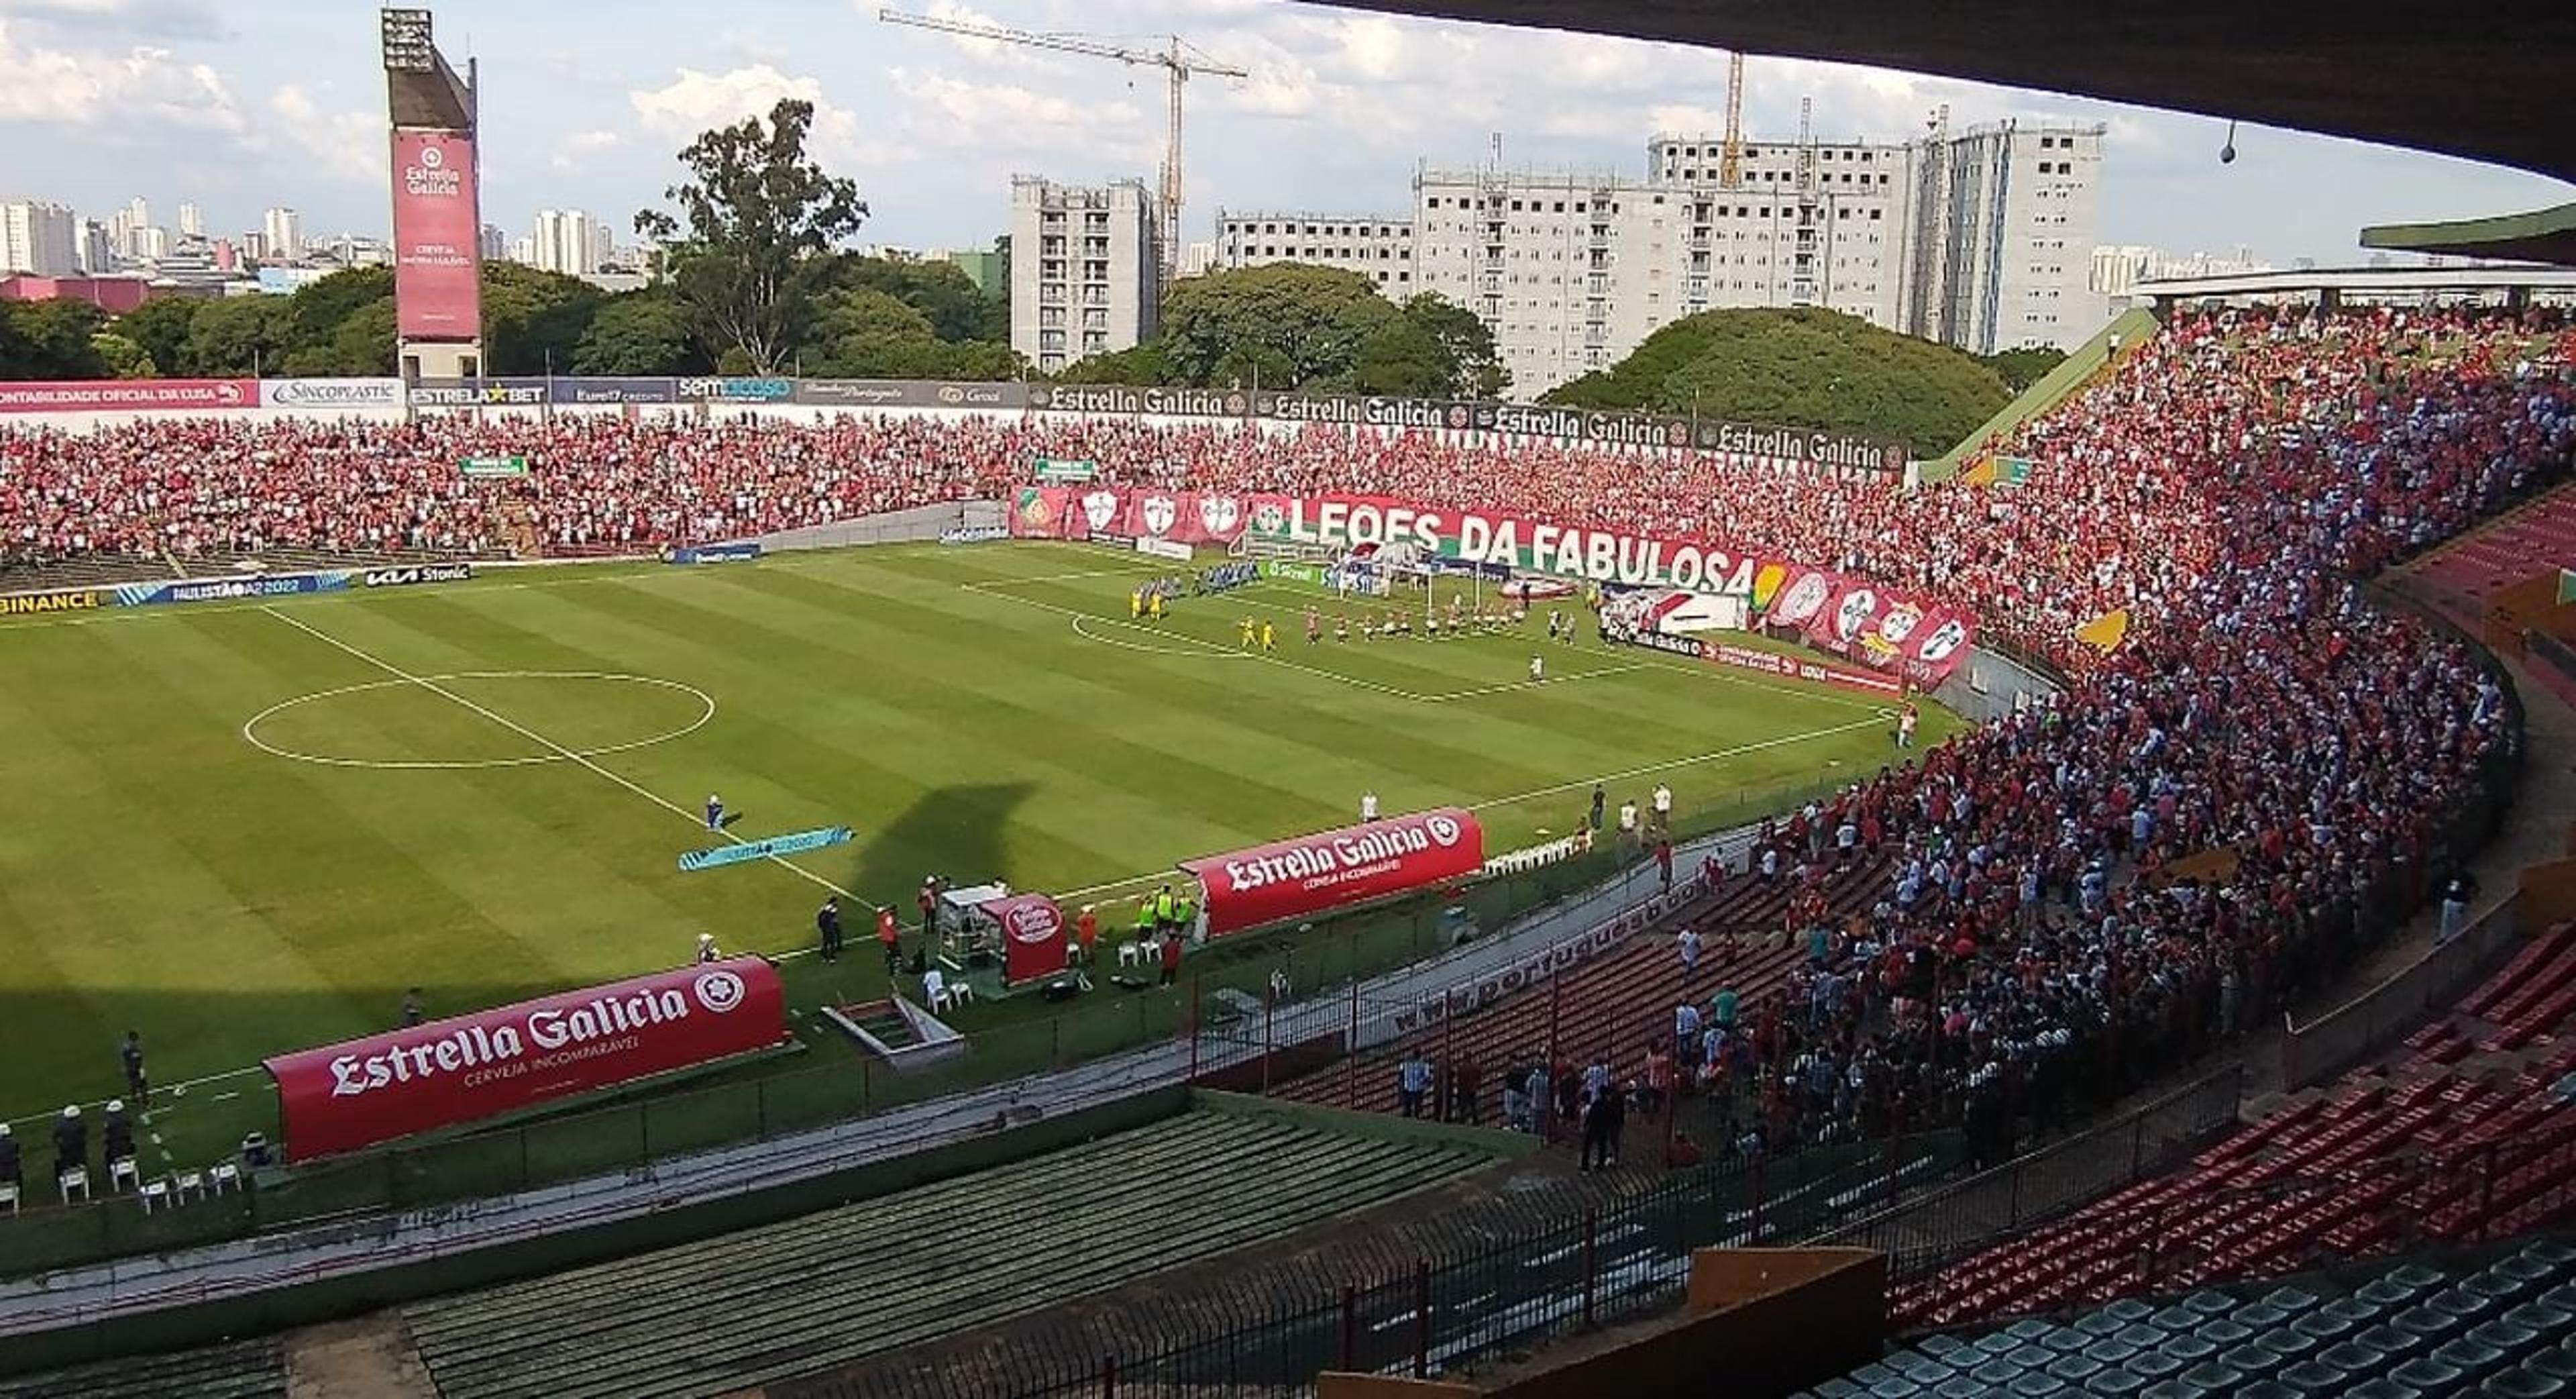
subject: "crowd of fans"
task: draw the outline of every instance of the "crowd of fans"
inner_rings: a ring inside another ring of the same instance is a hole
[[[1969,733],[1766,835],[1775,879],[1814,879],[1834,861],[1883,854],[1894,870],[1884,899],[1846,926],[1795,929],[1815,947],[1787,1007],[1671,1047],[1667,1077],[1727,1089],[1758,1082],[1770,1132],[1966,1108],[1972,1124],[2002,1103],[2049,1116],[2071,1064],[2102,1063],[2131,1078],[2243,1024],[2323,970],[2354,907],[2416,896],[2447,863],[2457,814],[2511,758],[2510,700],[2465,648],[2363,597],[2351,580],[2463,528],[2566,470],[2576,443],[2576,331],[2554,315],[2420,310],[2233,312],[2182,318],[2130,354],[2116,373],[1994,447],[2031,465],[2017,487],[1954,483],[1909,491],[1694,452],[1609,450],[1344,427],[1162,426],[1119,420],[843,417],[806,425],[599,417],[427,419],[413,424],[150,422],[88,434],[0,435],[0,540],[23,555],[200,554],[263,549],[641,551],[1008,491],[1039,456],[1097,461],[1107,481],[1236,492],[1356,492],[1710,540],[1745,552],[1848,570],[1923,589],[2074,675],[2061,700]],[[2086,622],[2126,608],[2128,643],[2107,654],[2075,636]],[[461,457],[526,454],[538,465],[522,477],[464,477]]]

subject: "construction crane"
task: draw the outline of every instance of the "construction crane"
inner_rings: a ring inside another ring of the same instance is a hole
[[[1720,181],[1721,187],[1732,190],[1740,187],[1743,144],[1741,124],[1742,100],[1746,62],[1741,51],[1730,54],[1727,87]]]
[[[1161,270],[1166,282],[1178,276],[1181,241],[1183,101],[1184,82],[1193,74],[1242,79],[1250,76],[1246,70],[1219,63],[1189,48],[1179,36],[1171,34],[1162,50],[1124,47],[1075,35],[1034,32],[881,9],[877,17],[884,22],[979,39],[1115,60],[1130,65],[1160,66],[1168,73],[1168,122],[1166,155],[1160,171],[1158,194],[1160,225],[1158,235]]]

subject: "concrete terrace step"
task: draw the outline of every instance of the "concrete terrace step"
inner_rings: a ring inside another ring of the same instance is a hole
[[[1460,1146],[1344,1137],[1287,1122],[1233,1114],[1197,1113],[1044,1157],[777,1225],[411,1307],[405,1317],[443,1396],[675,1396],[744,1387],[835,1366],[1114,1286],[1200,1256],[1225,1251],[1436,1182],[1489,1159]]]
[[[0,1399],[108,1399],[282,1399],[287,1393],[287,1374],[282,1343],[273,1337],[195,1350],[97,1363],[0,1381]]]

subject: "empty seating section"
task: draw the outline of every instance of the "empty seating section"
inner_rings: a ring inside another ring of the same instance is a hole
[[[2473,629],[2484,619],[2487,595],[2507,586],[2561,567],[2576,567],[2576,490],[2561,489],[2427,557],[2416,569],[2417,580],[2454,619]]]
[[[0,1399],[284,1399],[288,1391],[282,1343],[271,1337],[163,1355],[141,1356],[0,1380]]]
[[[407,1325],[445,1399],[485,1396],[632,1397],[728,1392],[832,1367],[1070,1300],[1432,1184],[1489,1159],[1446,1145],[1356,1139],[1262,1117],[1203,1111],[995,1169],[769,1226],[406,1308]]]
[[[1471,1015],[1427,1026],[1361,1053],[1357,1065],[1340,1061],[1277,1089],[1281,1097],[1391,1112],[1398,1108],[1398,1067],[1407,1056],[1419,1052],[1445,1075],[1451,1061],[1471,1058],[1481,1069],[1485,1114],[1493,1120],[1503,1072],[1514,1059],[1550,1052],[1578,1065],[1601,1057],[1623,1076],[1637,1074],[1648,1041],[1671,1044],[1674,1007],[1685,999],[1705,1004],[1719,989],[1733,989],[1746,1024],[1766,1002],[1783,995],[1801,955],[1791,939],[1774,948],[1786,912],[1789,882],[1730,875],[1718,890],[1635,935],[1598,960]],[[1887,888],[1890,867],[1884,858],[1864,858],[1826,876],[1827,908],[1836,918],[1866,907]],[[1696,974],[1685,982],[1673,934],[1684,925],[1699,929],[1707,940]],[[1739,950],[1730,959],[1722,946],[1728,933],[1736,934]]]
[[[1990,1317],[2047,1311],[2152,1291],[2288,1273],[2326,1261],[2383,1253],[2421,1242],[2464,1242],[2513,1236],[2576,1216],[2576,1110],[2564,1086],[2576,1063],[2576,932],[2562,926],[2537,937],[2449,1016],[2415,1033],[2398,1061],[2350,1073],[2324,1091],[2295,1095],[2262,1119],[2203,1152],[2185,1172],[2131,1185],[2049,1225],[1893,1290],[1891,1317],[1899,1326],[1956,1325]]]
[[[1798,1399],[2074,1399],[2078,1396],[2134,1396],[2138,1399],[2301,1396],[2338,1399],[2448,1399],[2452,1396],[2547,1396],[2576,1394],[2576,1247],[2544,1239],[2484,1266],[2442,1270],[2403,1264],[2352,1290],[2297,1285],[2192,1292],[2161,1304],[2126,1299],[2063,1324],[2029,1318],[1981,1335],[1933,1335],[1897,1350],[1881,1361],[1807,1391]]]

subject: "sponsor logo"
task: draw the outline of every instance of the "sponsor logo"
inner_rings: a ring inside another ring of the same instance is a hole
[[[676,564],[707,564],[756,560],[762,555],[758,542],[740,542],[671,549],[666,556],[667,561]]]
[[[365,586],[372,588],[464,581],[473,577],[471,563],[454,563],[368,570],[361,575]]]
[[[960,545],[994,541],[1009,538],[1009,532],[1006,528],[991,526],[954,528],[943,532],[937,539],[941,545]]]
[[[540,406],[548,401],[547,385],[541,382],[523,384],[498,382],[443,383],[414,383],[408,390],[409,402],[416,406],[448,407],[495,406]]]
[[[634,379],[558,379],[553,384],[555,402],[579,405],[670,403],[676,399],[675,380],[638,378]]]
[[[1433,841],[1443,847],[1455,846],[1461,836],[1462,832],[1458,822],[1452,817],[1436,814],[1425,819],[1425,828]]]
[[[218,409],[255,406],[259,397],[254,381],[124,381],[0,384],[0,411],[74,411]]]
[[[102,606],[104,596],[96,589],[75,589],[44,592],[0,595],[0,616],[31,615],[66,611],[93,610]]]
[[[724,1015],[741,1005],[746,995],[746,989],[739,975],[731,970],[720,968],[700,975],[693,984],[693,993],[698,1003],[710,1012]]]
[[[844,404],[892,404],[902,402],[907,397],[904,384],[890,382],[836,380],[803,381],[800,392],[807,401]],[[697,394],[684,385],[683,392],[688,396],[726,397],[722,393]],[[708,381],[688,381],[694,385]]]
[[[330,1061],[333,1097],[353,1097],[462,1071],[476,1077],[499,1077],[493,1070],[529,1055],[532,1049],[552,1051],[598,1044],[606,1053],[633,1046],[631,1039],[616,1043],[637,1031],[687,1018],[691,1009],[678,990],[666,987],[621,997],[601,997],[575,1005],[539,1004],[518,1019],[489,1026],[471,1023],[440,1034],[396,1044],[377,1056],[342,1055]],[[700,978],[700,1001],[705,1003],[705,983],[719,974],[732,979],[733,1005],[740,1002],[744,990],[738,977],[726,971]]]
[[[1012,908],[1006,916],[1005,923],[1006,933],[1016,941],[1033,944],[1042,943],[1056,936],[1063,926],[1062,911],[1045,903],[1028,903]]]
[[[678,397],[688,399],[746,402],[779,402],[791,398],[795,391],[795,381],[782,377],[698,377],[680,379],[677,383]]]
[[[272,406],[291,408],[337,408],[400,407],[404,401],[401,381],[392,379],[317,380],[309,379],[269,380],[262,386],[266,400]]]
[[[425,144],[420,149],[415,161],[403,169],[404,190],[409,196],[427,198],[457,198],[463,193],[463,173],[447,166],[446,151],[436,144]]]

